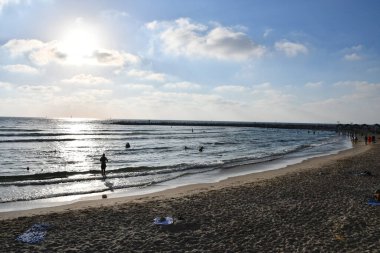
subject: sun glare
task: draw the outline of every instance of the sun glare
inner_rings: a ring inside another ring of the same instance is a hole
[[[81,27],[74,27],[69,29],[64,33],[60,42],[60,50],[67,55],[67,62],[73,64],[83,64],[91,60],[91,56],[93,55],[94,51],[100,47],[100,43],[99,39],[95,30],[90,27],[79,26]]]

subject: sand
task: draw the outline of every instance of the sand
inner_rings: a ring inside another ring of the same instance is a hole
[[[380,252],[380,206],[374,207],[369,206],[365,203],[380,186],[380,144],[365,145],[359,142],[355,148],[333,155],[311,159],[282,169],[227,179],[219,183],[192,185],[147,195],[114,199],[100,199],[96,201],[85,201],[65,206],[0,214],[0,239],[2,252]],[[39,222],[48,223],[53,226],[48,230],[45,240],[41,244],[31,245],[14,240],[32,225]],[[175,221],[173,225],[162,227],[152,224],[155,216],[173,216]],[[359,173],[368,170],[373,176],[363,176]]]

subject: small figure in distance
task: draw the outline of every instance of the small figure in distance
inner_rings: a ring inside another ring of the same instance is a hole
[[[199,152],[203,152],[204,148],[202,145],[199,149]]]
[[[106,170],[106,164],[108,161],[108,160],[105,155],[104,152],[101,158],[100,157],[101,165],[101,173],[104,178],[106,177],[105,168]]]
[[[125,146],[125,148],[130,148],[130,143],[128,141]]]
[[[189,149],[189,147],[185,146],[184,148],[185,150]]]

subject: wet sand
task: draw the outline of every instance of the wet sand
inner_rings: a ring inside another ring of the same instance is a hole
[[[378,144],[366,145],[359,143],[355,148],[333,155],[311,159],[282,169],[227,179],[218,183],[193,185],[182,187],[148,195],[111,199],[100,199],[96,201],[85,201],[65,206],[6,213],[0,213],[0,239],[2,247],[0,251],[9,252],[184,252],[353,252],[376,252],[380,247],[380,206],[374,207],[368,206],[366,202],[380,185],[380,148]],[[31,225],[40,222],[52,224],[44,241],[36,246],[15,241],[16,237],[26,231]],[[152,224],[155,216],[173,216],[175,223],[169,226],[162,227]],[[373,176],[363,176],[359,174],[364,171],[370,171]]]

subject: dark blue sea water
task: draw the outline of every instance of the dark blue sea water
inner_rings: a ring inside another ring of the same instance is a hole
[[[189,126],[169,126],[147,125],[132,126],[111,124],[105,121],[78,119],[11,118],[0,117],[0,210],[2,204],[43,199],[47,200],[64,196],[80,196],[96,193],[128,191],[130,189],[142,189],[167,182],[172,182],[194,175],[212,175],[215,170],[232,172],[241,165],[263,163],[284,158],[288,156],[314,156],[349,148],[348,140],[331,131],[314,131],[291,129],[271,129],[247,127]],[[100,156],[105,153],[109,161],[107,165],[107,180],[103,179],[100,174]],[[205,147],[202,153],[198,151],[201,146]],[[128,141],[130,148],[124,147]]]

